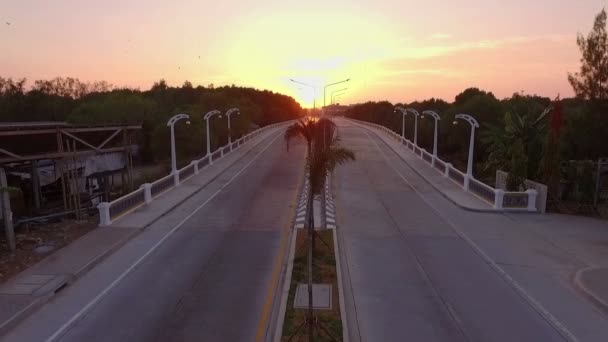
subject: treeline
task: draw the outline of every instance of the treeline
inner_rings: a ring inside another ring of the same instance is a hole
[[[564,99],[557,101],[549,98],[516,93],[511,97],[504,99],[497,99],[492,93],[475,88],[469,88],[458,95],[452,103],[437,99],[432,99],[410,103],[371,102],[350,106],[345,115],[352,118],[363,120],[386,126],[400,134],[402,129],[402,114],[393,112],[396,105],[415,109],[421,113],[425,110],[434,110],[441,116],[438,138],[438,153],[441,158],[452,163],[462,170],[466,169],[470,131],[470,126],[461,121],[454,125],[454,115],[461,113],[469,114],[478,120],[480,127],[476,132],[474,172],[477,178],[492,180],[496,169],[520,172],[522,177],[542,181],[550,177],[545,170],[550,162],[554,167],[560,168],[555,160],[550,161],[546,158],[552,155],[552,149],[557,149],[556,160],[596,160],[602,157],[608,157],[608,145],[603,143],[608,135],[608,101],[593,101],[578,99]],[[434,121],[429,117],[424,119],[418,118],[418,145],[432,152]],[[409,114],[405,116],[406,137],[412,141],[414,133],[414,116]],[[559,141],[552,141],[547,137],[557,130],[559,135]]]
[[[178,113],[185,113],[191,116],[191,125],[176,124],[177,147],[180,160],[186,160],[201,154],[205,149],[206,138],[202,117],[207,111],[215,109],[223,111],[233,107],[239,108],[241,115],[232,116],[232,136],[237,137],[257,126],[262,126],[299,117],[302,111],[300,105],[291,97],[265,90],[233,86],[217,87],[192,86],[191,82],[186,82],[180,87],[171,87],[163,80],[158,81],[148,90],[143,91],[135,89],[119,88],[105,82],[86,83],[74,78],[57,78],[50,80],[38,80],[28,89],[25,79],[0,78],[0,121],[65,121],[76,124],[105,125],[124,123],[142,123],[144,127],[140,141],[141,155],[146,163],[169,157],[169,133],[166,123],[169,118]],[[227,141],[228,131],[225,117],[220,118],[214,117],[212,121],[212,143],[213,147],[223,144]]]

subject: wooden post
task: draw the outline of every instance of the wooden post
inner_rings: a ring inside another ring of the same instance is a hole
[[[64,178],[65,172],[65,157],[61,157],[60,161],[55,163],[55,167],[59,166],[59,171],[61,176],[62,192],[63,201],[64,205],[64,209],[67,211],[69,209],[66,195],[66,191],[65,176]],[[58,128],[56,133],[57,141],[57,152],[62,154],[63,150],[63,143],[62,134]]]
[[[81,220],[81,209],[80,184],[80,178],[79,174],[78,167],[76,152],[76,141],[74,140],[71,142],[73,143],[72,147],[74,166],[74,181],[76,190],[75,193],[75,198],[76,208],[75,206],[76,214],[76,220],[79,221]]]
[[[34,202],[34,206],[36,210],[39,210],[41,205],[40,192],[40,185],[38,171],[38,162],[37,160],[33,160],[32,162],[31,160],[31,180],[32,190]]]
[[[13,252],[16,248],[16,244],[13,224],[12,217],[12,213],[10,205],[10,198],[8,190],[8,187],[5,170],[0,167],[0,210],[2,214],[6,236],[9,248]]]

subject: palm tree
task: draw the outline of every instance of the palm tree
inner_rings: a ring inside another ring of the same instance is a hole
[[[286,130],[285,135],[285,140],[288,148],[290,140],[297,137],[304,138],[308,143],[307,158],[308,179],[310,187],[307,206],[308,208],[306,225],[309,245],[308,256],[308,328],[309,341],[312,341],[314,328],[312,286],[312,272],[313,256],[315,245],[315,239],[313,201],[315,196],[321,195],[324,187],[326,178],[337,166],[345,163],[350,160],[355,160],[355,156],[352,151],[339,146],[339,139],[336,133],[336,126],[334,122],[326,118],[316,120],[301,120],[295,123]]]
[[[542,139],[547,126],[547,122],[546,118],[552,107],[548,107],[541,114],[535,115],[531,110],[522,113],[512,112],[505,113],[503,125],[488,125],[480,138],[490,152],[484,165],[484,171],[500,169],[506,170],[515,169],[523,173],[517,178],[534,178],[539,170],[538,166],[542,156]],[[514,163],[524,163],[520,166],[515,166]],[[516,187],[520,186],[517,184],[512,184]]]

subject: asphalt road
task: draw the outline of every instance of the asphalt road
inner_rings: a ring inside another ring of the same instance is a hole
[[[270,323],[277,290],[277,277],[282,265],[288,231],[291,227],[298,188],[303,176],[305,151],[303,144],[292,144],[287,153],[281,134],[278,133],[255,148],[255,152],[233,165],[201,192],[188,200],[126,245],[9,334],[6,339],[10,341],[44,341],[61,327],[66,328],[55,336],[57,341],[251,341],[264,340]],[[123,278],[119,279],[115,271],[124,269],[140,256],[186,216],[193,215]],[[102,297],[73,323],[57,318],[70,308],[68,301],[81,306],[96,295]],[[115,280],[108,287],[96,288],[97,282],[106,284],[111,280]]]
[[[354,150],[358,161],[338,169],[334,177],[334,185],[345,288],[345,302],[352,340],[377,341],[565,341],[565,337],[495,270],[455,229],[457,224],[442,216],[432,202],[424,198],[426,193],[434,195],[436,191],[421,179],[405,172],[407,167],[384,142],[367,130],[340,120],[340,133],[343,143]]]
[[[571,277],[579,268],[606,261],[604,249],[589,247],[608,238],[602,227],[583,226],[580,219],[550,215],[505,215],[474,213],[462,210],[448,201],[418,175],[375,134],[338,119],[342,143],[356,152],[357,160],[338,168],[333,178],[346,312],[351,341],[577,341],[604,342],[608,333],[607,316],[572,288]],[[297,189],[303,177],[305,145],[292,145],[288,153],[278,133],[266,139],[204,188],[140,234],[46,304],[2,339],[6,341],[267,341],[277,312],[277,281],[296,204]]]

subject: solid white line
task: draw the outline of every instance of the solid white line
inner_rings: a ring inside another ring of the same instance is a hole
[[[143,255],[117,278],[95,297],[69,320],[65,323],[48,338],[44,342],[52,342],[65,333],[71,326],[75,322],[97,303],[112,289],[130,273],[134,269],[143,262],[145,258],[155,251],[159,247],[188,220],[213,199],[223,190],[228,186],[241,174],[264,152],[269,148],[280,135],[276,135],[259,153],[231,178],[228,182],[223,185],[204,202],[199,206],[195,210],[176,225],[160,240],[154,245]]]
[[[447,217],[439,210],[435,207],[401,174],[389,160],[376,141],[370,137],[366,127],[360,126],[361,128],[365,128],[364,132],[368,138],[377,148],[394,171],[399,175],[401,179],[413,189],[420,198],[442,218],[446,221],[451,228],[464,240],[504,279],[506,283],[512,286],[528,303],[536,311],[564,338],[573,342],[579,342],[579,340],[568,330],[566,326],[562,323],[546,309],[535,299],[501,267],[488,255],[471,239],[464,233]],[[391,146],[385,143],[389,148],[393,149]]]

